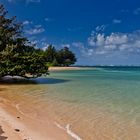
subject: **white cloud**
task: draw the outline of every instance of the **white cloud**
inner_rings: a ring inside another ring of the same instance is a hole
[[[105,39],[104,34],[100,34],[100,32],[97,36],[97,38],[96,45],[99,46],[103,46],[105,41]]]
[[[42,49],[43,51],[44,49],[44,51],[48,48],[49,44],[45,44],[44,48],[43,46]]]
[[[39,34],[45,31],[45,29],[41,26],[43,25],[35,25],[35,27],[31,29],[25,31],[26,34],[30,35],[34,35]]]
[[[91,46],[95,46],[96,45],[95,41],[96,43],[95,38],[94,36],[90,36],[88,39],[88,45]]]
[[[105,30],[106,26],[107,25],[100,25],[102,26],[98,26],[94,29],[96,30],[91,32],[91,36],[89,37],[88,38],[88,45],[90,46],[94,46],[98,45],[96,46],[103,45],[104,45],[104,34],[102,32]]]
[[[72,43],[72,47],[73,46],[77,48],[78,48],[82,55],[82,56],[92,58],[92,57],[95,58],[95,56],[101,56],[108,57],[110,56],[115,58],[115,56],[120,56],[124,58],[126,56],[131,54],[132,55],[140,54],[140,30],[129,33],[115,33],[115,32],[108,35],[105,35],[105,33],[100,33],[93,31],[92,32],[90,36],[87,40],[87,45],[83,45],[85,44],[81,42],[76,42]]]
[[[73,42],[71,45],[76,48],[78,49],[82,56],[86,57],[90,57],[93,53],[94,49],[92,48],[87,48],[84,44],[83,42]]]
[[[28,25],[34,23],[31,21],[25,20],[23,23],[23,25]]]
[[[98,26],[95,28],[96,32],[103,32],[105,30],[106,26],[107,25],[100,25],[102,26]]]
[[[40,42],[37,40],[33,40],[32,42],[31,40],[31,45],[36,45],[34,46],[38,45],[36,44]]]
[[[129,39],[127,34],[117,33],[111,33],[109,36],[105,37],[104,38],[105,44],[108,45],[112,44],[119,45],[126,43],[127,43],[128,39]],[[99,40],[98,39],[98,41],[99,41]]]
[[[114,24],[118,24],[122,22],[120,19],[114,19],[113,22]]]
[[[39,34],[45,31],[43,28],[37,29],[38,28],[34,29],[26,30],[26,33],[30,35],[31,35]]]
[[[96,45],[96,50],[102,50],[100,51],[105,50],[106,50],[107,53],[111,52],[112,54],[112,51],[119,52],[127,53],[128,52],[131,50],[133,50],[133,52],[140,52],[138,51],[140,47],[140,31],[135,31],[137,32],[129,33],[111,33],[110,35],[106,36],[103,35],[101,36],[105,38],[101,40],[98,38],[99,34],[95,37],[96,39],[95,43],[97,46]],[[102,43],[99,43],[100,42]]]
[[[42,28],[42,25],[38,24],[40,25],[35,25],[35,28]]]
[[[80,49],[84,49],[84,44],[81,42],[73,42],[72,45],[73,46]]]
[[[44,20],[47,22],[52,21],[52,19],[46,17]]]

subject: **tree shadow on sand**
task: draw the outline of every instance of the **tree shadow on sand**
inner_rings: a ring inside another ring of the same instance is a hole
[[[37,78],[32,81],[36,82],[36,84],[58,84],[68,82],[71,80],[64,79],[50,78]]]
[[[6,79],[6,80],[1,78],[0,81],[0,85],[8,85],[6,84],[10,85],[8,84],[13,85],[17,84],[15,85],[20,84],[18,85],[22,84],[20,85],[25,84],[35,84],[37,83],[33,80],[27,79],[13,79],[15,78],[11,79]]]
[[[10,84],[12,85],[17,84],[15,85],[20,84],[18,85],[22,84],[20,85],[25,84],[58,84],[68,82],[71,80],[63,79],[52,78],[44,77],[39,77],[41,78],[37,78],[25,79],[18,79],[14,78],[10,79],[0,79],[0,83],[1,85],[4,84]]]
[[[2,136],[3,133],[4,135],[4,130],[3,132],[1,125],[0,127],[0,140],[5,140],[9,137]]]

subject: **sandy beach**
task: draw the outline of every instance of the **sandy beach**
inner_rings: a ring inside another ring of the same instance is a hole
[[[84,68],[80,67],[75,67],[71,66],[69,67],[49,67],[49,71],[56,71],[69,70],[80,70],[85,68],[83,67]]]
[[[71,139],[80,140],[119,140],[138,140],[140,137],[140,132],[139,111],[140,106],[139,101],[140,97],[139,93],[140,89],[139,90],[140,84],[137,78],[135,81],[129,81],[129,85],[127,85],[129,76],[130,73],[126,73],[126,76],[123,76],[124,80],[122,84],[121,78],[122,78],[122,73],[115,73],[111,71],[107,72],[103,70],[98,71],[94,70],[88,70],[60,72],[52,72],[48,78],[52,79],[57,82],[47,81],[37,84],[6,84],[8,85],[1,84],[0,87],[0,140],[69,140],[73,140]],[[134,91],[134,95],[137,95],[138,98],[132,95],[132,91]],[[136,74],[136,78],[140,76],[140,75]],[[112,75],[114,79],[108,76]],[[133,72],[131,76],[133,76]]]
[[[74,138],[67,134],[66,129],[57,127],[55,123],[51,120],[48,118],[47,117],[45,122],[43,122],[35,118],[32,116],[29,117],[23,114],[22,112],[18,111],[18,106],[7,100],[3,98],[0,98],[0,140],[59,140],[73,140]]]
[[[36,118],[36,115],[34,118],[34,109],[31,109],[31,108],[32,107],[27,105],[24,109],[26,108],[30,108],[30,111],[31,111],[28,115],[22,112],[19,108],[19,104],[17,104],[16,100],[18,98],[18,102],[22,99],[19,99],[24,97],[13,97],[16,99],[13,102],[13,98],[7,96],[11,91],[10,91],[10,87],[7,86],[9,85],[3,86],[1,84],[0,89],[0,93],[5,96],[0,97],[0,140],[70,140],[77,139],[81,140],[70,130],[70,126],[67,126],[63,127],[56,123],[52,118],[48,117],[45,118],[45,122],[41,120]],[[76,67],[50,67],[49,70],[52,71],[71,70],[75,70],[80,69],[82,68]],[[12,91],[14,93],[11,94],[14,94],[18,91],[14,90],[16,91]],[[8,89],[8,91],[3,91],[6,89]]]

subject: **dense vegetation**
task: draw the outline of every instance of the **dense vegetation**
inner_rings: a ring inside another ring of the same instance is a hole
[[[44,52],[43,50],[34,48],[26,37],[23,36],[22,28],[22,24],[18,23],[15,16],[10,18],[7,18],[7,13],[8,13],[5,9],[3,5],[0,5],[0,77],[2,77],[8,75],[14,76],[15,75],[26,77],[29,75],[33,75],[31,76],[36,77],[43,75],[44,74],[48,74],[48,66],[68,66],[75,63],[76,61],[75,55],[66,47],[58,51],[51,44]]]
[[[64,47],[64,48],[60,50],[56,50],[55,47],[54,48],[51,44],[45,51],[44,53],[45,55],[44,54],[47,63],[49,64],[47,65],[54,66],[68,66],[74,64],[76,61],[75,55],[70,51],[68,47]]]

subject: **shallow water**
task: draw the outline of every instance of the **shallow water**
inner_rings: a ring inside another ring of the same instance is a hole
[[[140,136],[139,131],[140,133],[140,68],[112,68],[88,68],[83,70],[63,71],[51,72],[50,76],[46,78],[40,78],[36,80],[40,83],[39,84],[23,85],[11,85],[0,91],[0,95],[7,98],[12,99],[19,107],[20,111],[31,117],[36,117],[45,121],[46,115],[54,119],[54,123],[55,121],[64,127],[69,123],[71,130],[85,140],[139,140]],[[6,90],[7,94],[4,94]]]

